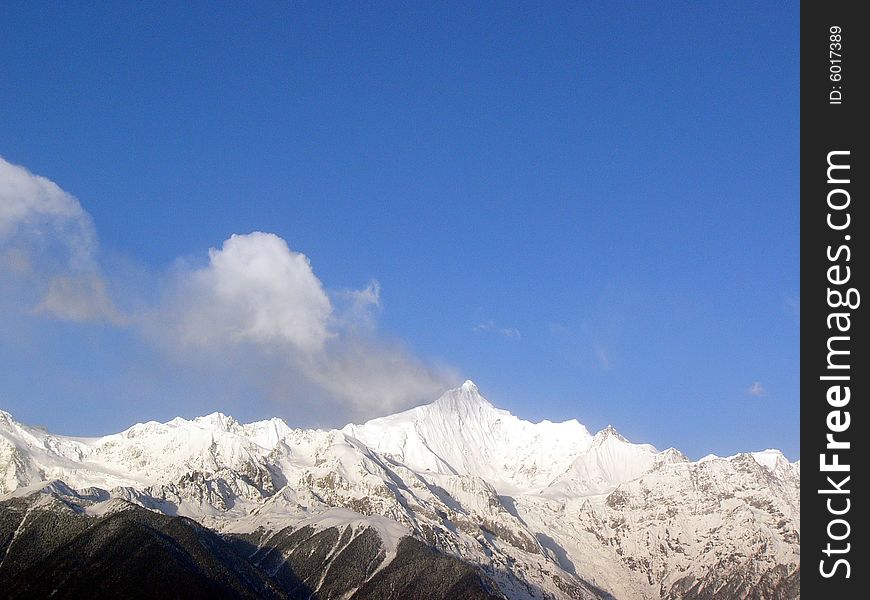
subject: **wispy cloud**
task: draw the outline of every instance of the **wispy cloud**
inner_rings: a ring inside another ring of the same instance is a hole
[[[341,316],[343,326],[352,329],[373,330],[376,326],[377,317],[382,307],[381,300],[381,286],[377,280],[371,280],[365,288],[354,290],[340,290],[332,293],[337,306],[336,312]]]
[[[478,324],[471,329],[476,333],[489,332],[495,333],[509,339],[520,340],[522,337],[521,332],[516,327],[501,327],[496,325],[492,319]]]
[[[34,309],[35,314],[44,313],[63,320],[79,322],[104,320],[115,325],[124,325],[128,318],[120,312],[111,299],[104,278],[92,273],[77,275],[61,275],[53,277],[48,284],[48,289],[43,300]]]
[[[595,357],[597,361],[598,367],[603,370],[610,370],[612,366],[610,355],[608,349],[601,345],[596,344],[594,347],[594,351]]]
[[[746,391],[747,394],[754,397],[764,397],[766,394],[766,390],[760,381],[755,381]]]

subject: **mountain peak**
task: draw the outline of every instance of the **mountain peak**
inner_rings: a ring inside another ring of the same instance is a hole
[[[459,389],[471,393],[475,393],[479,394],[479,388],[472,380],[468,379],[463,383]]]
[[[482,408],[495,408],[492,404],[481,395],[479,389],[475,383],[470,380],[466,380],[461,386],[447,391],[439,398],[435,402],[433,406],[452,412],[462,413],[470,411],[478,411]]]
[[[214,412],[204,416],[197,417],[192,421],[201,426],[215,429],[223,431],[229,431],[239,425],[236,419],[221,412]]]
[[[616,429],[610,424],[595,435],[593,439],[593,445],[601,444],[607,439],[612,437],[621,442],[630,443],[625,437],[618,433]]]

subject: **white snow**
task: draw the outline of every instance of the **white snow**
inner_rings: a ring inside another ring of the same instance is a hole
[[[782,461],[787,461],[782,453],[776,449],[768,449],[758,452],[752,452],[751,454],[758,463],[772,470]]]
[[[395,458],[411,468],[421,472],[480,476],[502,490],[543,488],[568,467],[574,459],[592,443],[592,437],[584,426],[575,420],[558,423],[546,421],[536,424],[519,419],[506,411],[496,408],[482,396],[474,382],[466,381],[461,387],[447,392],[433,403],[390,416],[372,420],[362,425],[348,425],[342,431],[359,440],[377,452]]]

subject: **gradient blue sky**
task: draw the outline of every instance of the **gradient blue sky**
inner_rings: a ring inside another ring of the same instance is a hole
[[[799,389],[798,4],[783,2],[562,3],[443,4],[435,7],[293,5],[257,2],[243,10],[197,2],[194,8],[137,3],[101,7],[20,2],[6,8],[0,31],[0,156],[52,181],[77,198],[92,218],[99,238],[99,267],[131,305],[148,304],[182,259],[200,267],[232,233],[273,232],[310,258],[314,272],[337,304],[343,292],[380,282],[377,339],[403,341],[408,355],[474,380],[494,403],[530,420],[577,418],[594,431],[610,423],[632,440],[680,448],[693,457],[775,447],[798,459]],[[17,297],[4,305],[0,346],[0,406],[21,420],[64,433],[95,434],[119,430],[136,421],[223,410],[245,421],[277,414],[298,425],[339,425],[347,417],[339,409],[316,417],[306,404],[321,401],[315,385],[281,399],[281,384],[258,386],[269,372],[186,363],[121,325],[57,320],[35,312]]]

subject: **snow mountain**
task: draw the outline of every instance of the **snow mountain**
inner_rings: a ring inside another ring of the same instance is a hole
[[[800,466],[773,450],[691,461],[678,451],[631,443],[610,427],[593,435],[578,421],[529,423],[493,406],[470,381],[426,405],[334,431],[294,429],[278,418],[244,425],[221,413],[195,418],[138,424],[120,433],[96,438],[60,436],[19,423],[0,410],[0,589],[21,590],[21,597],[38,592],[32,581],[50,582],[71,595],[86,583],[64,574],[70,548],[77,548],[78,574],[108,560],[123,562],[144,543],[159,553],[167,538],[188,558],[168,561],[165,574],[178,588],[212,586],[227,597],[335,598],[591,598],[627,600],[737,598],[774,600],[800,598]],[[196,582],[180,564],[200,564]],[[133,584],[119,592],[143,589]],[[122,541],[137,538],[139,547]]]

